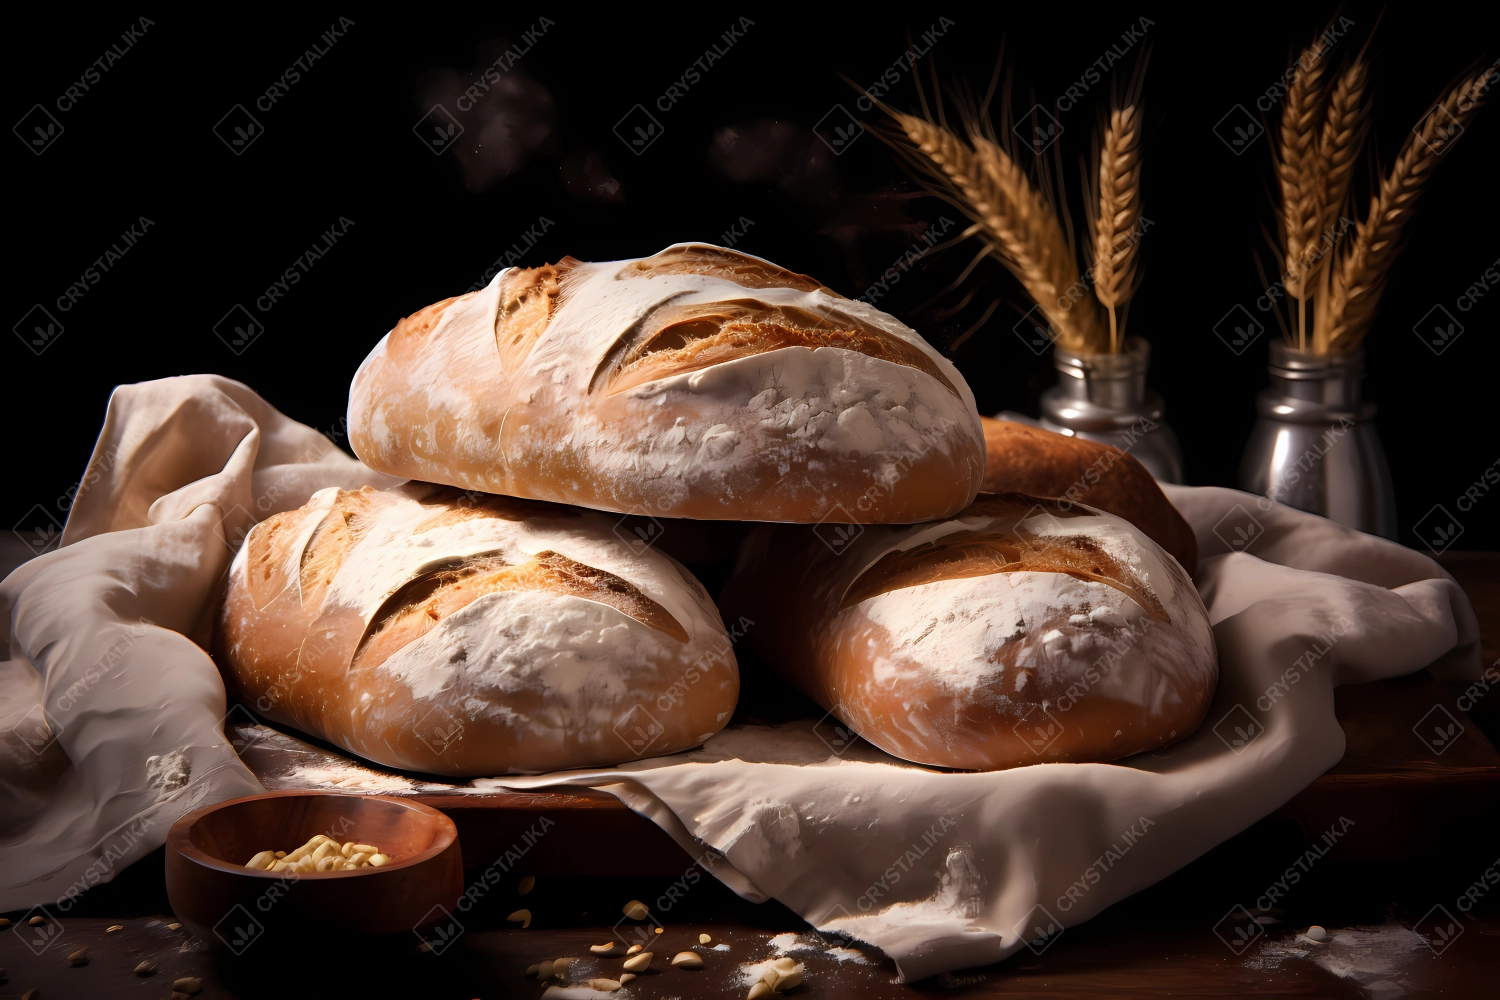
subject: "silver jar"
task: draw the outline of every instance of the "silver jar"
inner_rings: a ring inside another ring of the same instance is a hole
[[[1150,344],[1138,337],[1127,337],[1119,354],[1080,355],[1054,347],[1054,363],[1059,375],[1058,385],[1042,394],[1040,425],[1049,430],[1113,445],[1137,458],[1156,479],[1174,484],[1183,482],[1183,457],[1177,437],[1164,420],[1164,402],[1159,394],[1145,386],[1150,359]]]
[[[1362,399],[1363,350],[1340,355],[1320,355],[1298,350],[1279,340],[1270,342],[1269,385],[1256,398],[1257,419],[1242,457],[1239,478],[1241,488],[1276,502],[1321,515],[1352,528],[1392,539],[1396,538],[1396,511],[1392,479],[1374,422],[1376,404]]]

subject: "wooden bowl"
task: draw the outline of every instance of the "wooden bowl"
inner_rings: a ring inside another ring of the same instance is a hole
[[[175,914],[205,941],[240,955],[262,937],[295,937],[303,933],[365,935],[404,934],[444,923],[463,892],[461,851],[454,822],[438,810],[406,799],[327,792],[272,792],[223,802],[184,815],[168,830],[166,850],[166,887]],[[392,859],[387,865],[342,872],[297,874],[247,869],[242,865],[261,850],[293,850],[319,832],[336,840],[373,844]]]

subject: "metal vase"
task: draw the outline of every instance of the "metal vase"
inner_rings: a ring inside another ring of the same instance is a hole
[[[1340,355],[1320,355],[1298,350],[1279,340],[1270,343],[1270,385],[1256,396],[1257,419],[1242,457],[1239,476],[1241,488],[1295,508],[1319,514],[1346,526],[1392,539],[1396,537],[1396,505],[1390,472],[1374,423],[1376,404],[1362,399],[1363,350]]]
[[[1058,385],[1041,395],[1041,426],[1053,431],[1113,445],[1137,458],[1159,481],[1177,483],[1183,482],[1183,458],[1178,438],[1164,419],[1164,403],[1160,394],[1145,386],[1150,359],[1150,344],[1137,337],[1128,337],[1118,354],[1081,355],[1054,347],[1054,363],[1059,375]]]

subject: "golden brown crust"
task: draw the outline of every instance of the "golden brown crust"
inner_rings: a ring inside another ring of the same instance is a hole
[[[604,518],[541,502],[437,490],[418,500],[407,489],[385,493],[325,490],[302,508],[273,516],[252,531],[235,563],[214,637],[213,654],[230,687],[254,713],[327,739],[389,766],[442,774],[491,774],[607,764],[689,748],[724,725],[733,709],[739,678],[721,624],[700,585],[679,566],[652,551],[631,556]],[[637,750],[611,730],[637,703],[653,707],[653,742]],[[694,669],[692,689],[661,712],[654,701]]]
[[[982,493],[1016,492],[1080,502],[1127,519],[1174,557],[1192,575],[1196,570],[1197,544],[1192,528],[1165,496],[1150,473],[1134,457],[1110,446],[1013,422],[981,417],[986,447],[986,469]]]

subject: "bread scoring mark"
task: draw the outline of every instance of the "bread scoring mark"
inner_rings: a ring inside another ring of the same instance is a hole
[[[653,629],[686,644],[690,636],[671,613],[627,581],[604,570],[589,566],[550,550],[541,550],[524,563],[508,563],[499,553],[484,553],[448,560],[429,566],[390,596],[373,615],[351,658],[351,668],[374,667],[421,637],[445,619],[484,595],[505,591],[545,592],[575,597],[608,606]]]
[[[604,375],[610,395],[653,381],[700,370],[736,359],[792,347],[844,349],[925,372],[958,397],[958,390],[928,355],[905,340],[837,310],[814,311],[791,305],[772,305],[749,297],[715,302],[677,303],[674,296],[642,317],[607,353],[591,381],[591,392]]]
[[[848,586],[838,606],[843,611],[878,595],[944,580],[1023,572],[1063,573],[1080,580],[1102,583],[1127,595],[1156,620],[1170,623],[1170,616],[1146,581],[1103,549],[1095,540],[1083,534],[1041,534],[1023,525],[1039,513],[1061,518],[1098,516],[1087,510],[1065,509],[1059,502],[1017,494],[996,494],[981,499],[957,517],[969,521],[977,515],[991,521],[987,526],[962,529],[905,549],[888,552],[865,569]]]
[[[626,280],[636,277],[692,275],[720,278],[750,289],[786,288],[804,292],[820,291],[837,298],[844,298],[806,275],[791,271],[765,260],[724,248],[704,244],[690,243],[670,247],[650,257],[632,261],[616,275],[616,280]]]
[[[510,268],[499,280],[497,308],[494,325],[495,342],[506,374],[514,375],[525,361],[543,334],[560,304],[563,290],[562,278],[579,263],[574,258],[566,257],[557,263],[529,269]]]

